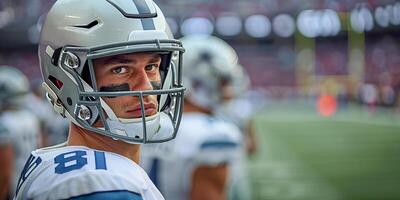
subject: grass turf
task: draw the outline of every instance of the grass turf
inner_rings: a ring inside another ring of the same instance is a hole
[[[372,115],[362,107],[355,105],[349,105],[346,110],[341,110],[334,116],[330,118],[323,118],[317,115],[312,106],[306,103],[279,103],[269,105],[266,111],[258,115],[254,121],[256,128],[260,148],[258,153],[250,158],[249,166],[252,184],[254,199],[400,199],[400,122],[398,114],[386,109],[379,109]]]

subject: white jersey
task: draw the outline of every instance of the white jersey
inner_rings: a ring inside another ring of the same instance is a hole
[[[18,183],[16,200],[22,200],[29,199],[36,200],[77,199],[84,200],[95,199],[100,199],[155,200],[164,199],[142,168],[131,160],[118,154],[96,150],[81,146],[66,146],[60,145],[56,146],[37,150],[32,153],[22,173]]]
[[[19,175],[23,168],[26,160],[29,156],[31,151],[38,148],[39,141],[40,137],[40,123],[38,119],[31,112],[24,110],[14,110],[12,111],[7,111],[3,112],[0,116],[0,122],[2,131],[0,131],[0,142],[12,144],[14,153],[14,168],[12,177],[11,194],[9,195],[14,195],[15,189],[18,179]]]
[[[162,144],[148,144],[142,145],[142,155],[141,164],[155,184],[160,190],[166,199],[181,200],[189,199],[189,192],[191,185],[191,177],[194,170],[200,166],[215,166],[221,164],[228,164],[234,161],[236,158],[240,143],[241,135],[237,127],[231,124],[211,117],[203,114],[185,113],[183,116],[177,137],[173,140]]]
[[[222,105],[217,113],[218,116],[235,124],[243,131],[245,131],[247,124],[250,120],[253,114],[254,110],[253,105],[247,99],[243,98],[236,98],[231,100],[230,100]]]

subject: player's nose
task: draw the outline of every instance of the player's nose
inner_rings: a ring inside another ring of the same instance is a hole
[[[129,88],[133,91],[140,91],[151,90],[153,89],[150,78],[149,79],[148,75],[145,70],[142,70],[138,71],[134,79],[131,79],[131,88]]]

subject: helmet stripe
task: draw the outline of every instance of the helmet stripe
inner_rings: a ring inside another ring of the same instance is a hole
[[[154,6],[152,7],[147,4],[147,0],[133,0],[131,1],[132,5],[130,6],[134,7],[133,11],[132,9],[127,2],[123,2],[116,0],[105,0],[108,2],[121,12],[125,17],[132,18],[140,18],[138,19],[145,18],[152,18],[157,17],[157,12]]]
[[[135,4],[137,9],[140,15],[141,14],[149,14],[151,13],[150,9],[147,4],[145,0],[132,0],[134,4]]]
[[[152,18],[143,18],[145,19],[141,19],[142,27],[143,25],[143,30],[155,30],[155,26],[154,22]]]
[[[133,2],[136,6],[139,13],[139,15],[146,14],[151,14],[151,13],[150,9],[145,0],[132,0]],[[141,21],[143,28],[143,30],[155,30],[155,27],[154,22],[152,18],[142,18]]]

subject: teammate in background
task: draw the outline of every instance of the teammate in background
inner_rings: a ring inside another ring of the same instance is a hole
[[[243,66],[239,65],[233,73],[233,80],[226,86],[222,92],[223,96],[223,104],[218,109],[217,115],[221,118],[234,124],[239,127],[244,139],[240,149],[238,159],[233,162],[231,170],[231,179],[230,184],[229,199],[234,200],[244,200],[251,199],[251,189],[247,166],[247,156],[255,154],[257,149],[257,144],[254,129],[252,125],[253,109],[254,109],[251,103],[246,99],[246,95],[250,87],[250,79]]]
[[[257,150],[257,146],[254,129],[252,125],[252,119],[254,111],[253,105],[247,98],[247,94],[250,87],[250,79],[244,67],[239,64],[233,74],[233,80],[223,91],[223,102],[222,106],[218,110],[218,114],[222,117],[230,121],[238,126],[244,135],[245,139],[245,150],[248,155],[253,155]]]
[[[378,94],[377,89],[375,85],[371,83],[364,83],[361,85],[360,92],[362,102],[365,104],[365,110],[371,115],[373,115],[375,113],[378,99]]]
[[[26,101],[29,102],[26,106],[29,110],[33,112],[39,119],[41,123],[42,133],[42,146],[49,146],[62,143],[67,140],[68,133],[69,121],[61,116],[53,110],[52,106],[48,103],[45,97],[45,93],[42,87],[42,81],[37,79],[31,81],[31,93],[28,94]]]
[[[16,190],[16,199],[147,199],[164,199],[142,168],[138,164],[140,157],[140,144],[150,142],[154,143],[169,141],[176,136],[182,112],[184,88],[181,83],[181,57],[184,50],[180,42],[173,38],[162,12],[152,0],[121,1],[117,0],[58,0],[49,11],[42,28],[39,46],[39,57],[41,70],[47,97],[55,111],[71,121],[68,141],[63,144],[33,151],[22,172]],[[172,57],[176,59],[177,65],[170,65]]]
[[[181,200],[196,200],[200,199],[215,200],[227,199],[230,176],[230,169],[233,162],[237,159],[242,139],[239,129],[234,125],[215,117],[216,110],[223,102],[222,89],[232,81],[232,74],[238,63],[237,56],[234,50],[222,40],[211,36],[202,36],[192,35],[181,39],[187,51],[184,55],[184,85],[188,88],[185,97],[185,107],[180,129],[176,139],[168,143],[144,145],[142,153],[142,165],[166,199]]]
[[[6,199],[13,196],[19,176],[24,166],[25,161],[29,156],[30,152],[38,147],[40,135],[40,125],[38,119],[30,112],[23,108],[25,104],[30,102],[24,102],[25,97],[29,92],[29,83],[25,75],[16,68],[7,66],[0,66],[0,199]]]

